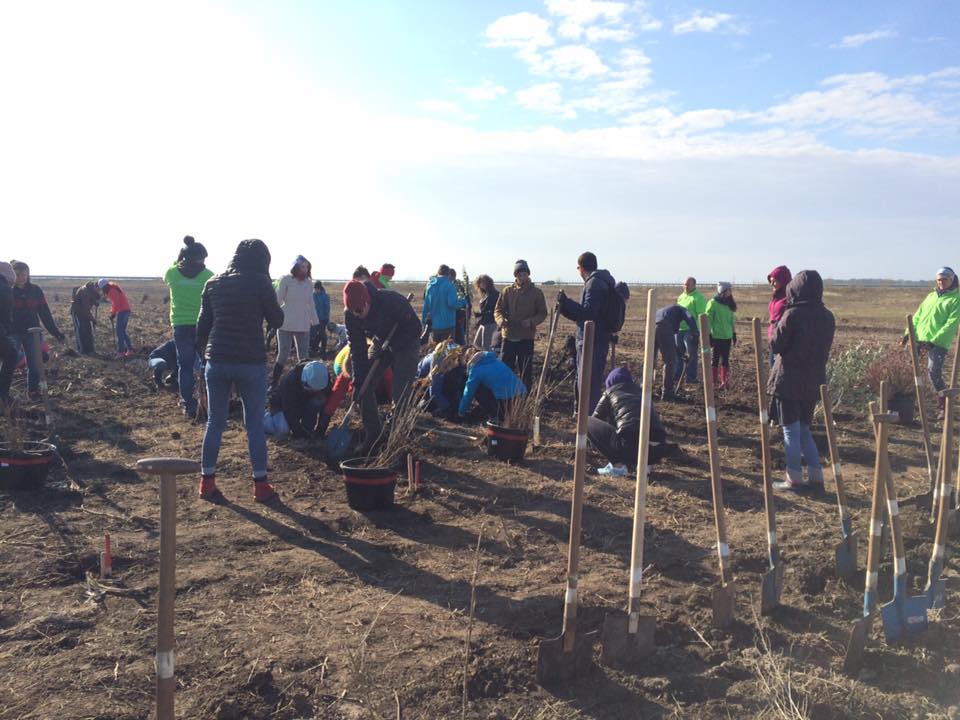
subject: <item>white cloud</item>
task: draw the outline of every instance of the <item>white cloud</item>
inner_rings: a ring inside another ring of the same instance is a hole
[[[435,99],[417,101],[416,106],[419,110],[430,113],[449,115],[462,114],[463,110],[459,105],[451,101]]]
[[[714,13],[698,11],[687,19],[675,22],[673,28],[673,34],[683,34],[697,32],[710,33],[718,31],[727,32],[732,32],[741,34],[745,32],[743,28],[735,23],[735,16],[725,13]]]
[[[899,35],[895,30],[889,29],[883,29],[870,32],[844,36],[839,42],[830,46],[834,48],[849,49],[859,47],[869,42],[878,40],[895,38]]]
[[[533,70],[539,74],[551,74],[563,79],[583,80],[607,74],[609,69],[594,50],[586,46],[570,45],[552,49],[546,52],[542,61],[534,65]]]
[[[559,116],[568,119],[576,118],[576,112],[563,102],[561,85],[557,81],[535,85],[515,93],[515,97],[518,103],[525,108]]]
[[[585,34],[588,41],[593,43],[606,41],[619,42],[624,42],[631,39],[634,35],[629,29],[623,28],[597,27],[591,27],[586,29]]]
[[[497,19],[486,28],[485,34],[488,47],[507,47],[516,49],[522,54],[528,55],[536,52],[539,48],[554,45],[554,40],[550,32],[550,22],[536,14],[528,12],[523,12],[501,17]]]
[[[676,115],[668,108],[661,107],[634,113],[627,118],[626,122],[632,125],[646,127],[660,136],[693,134],[723,128],[732,122],[750,117],[749,113],[720,109],[706,109],[686,112]]]
[[[506,88],[500,85],[494,83],[488,79],[484,79],[479,86],[471,87],[459,87],[458,91],[472,101],[480,102],[484,102],[496,100],[500,96],[504,95],[508,92]]]
[[[585,27],[599,21],[614,23],[622,22],[623,15],[627,8],[627,4],[623,2],[613,2],[605,0],[546,0],[546,7],[549,13],[560,18],[558,33],[565,38],[577,40],[584,34]]]

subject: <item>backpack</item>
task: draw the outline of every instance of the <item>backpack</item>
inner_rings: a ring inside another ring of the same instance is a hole
[[[606,305],[606,313],[605,322],[607,329],[610,333],[616,333],[621,330],[625,322],[626,304],[626,297],[629,297],[629,290],[625,283],[620,282],[608,293],[608,301]]]

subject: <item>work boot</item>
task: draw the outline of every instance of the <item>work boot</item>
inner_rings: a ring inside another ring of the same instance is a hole
[[[222,495],[216,485],[215,478],[215,474],[211,474],[207,475],[201,474],[199,489],[199,497],[204,500],[213,501],[220,499]]]
[[[773,490],[784,490],[801,491],[809,489],[808,483],[804,480],[802,470],[799,472],[792,471],[788,468],[785,472],[784,480],[772,483]]]
[[[266,477],[260,478],[254,480],[254,498],[256,502],[263,503],[268,502],[278,496],[272,485],[268,482]]]

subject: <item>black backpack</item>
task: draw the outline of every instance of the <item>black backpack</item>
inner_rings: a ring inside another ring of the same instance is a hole
[[[626,304],[626,298],[629,297],[629,290],[625,283],[620,283],[616,284],[608,293],[608,301],[606,307],[606,313],[605,322],[607,329],[610,333],[616,333],[621,330],[625,322]]]

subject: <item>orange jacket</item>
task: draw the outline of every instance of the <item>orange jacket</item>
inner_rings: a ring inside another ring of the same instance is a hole
[[[119,285],[109,282],[102,290],[102,295],[111,302],[111,316],[115,316],[121,312],[129,312],[131,308],[126,295]]]

